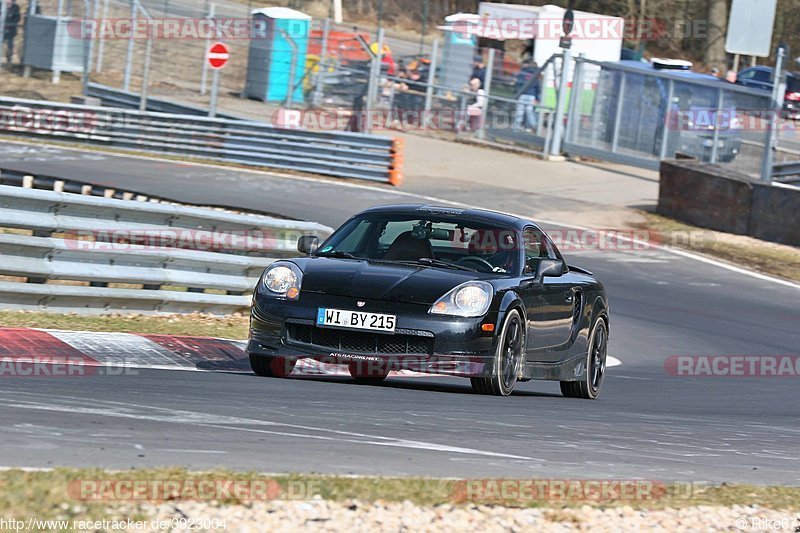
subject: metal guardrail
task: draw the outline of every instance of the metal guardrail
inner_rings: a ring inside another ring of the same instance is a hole
[[[264,167],[306,172],[345,178],[355,178],[399,184],[401,180],[402,144],[400,140],[388,137],[336,131],[316,131],[275,127],[262,122],[212,118],[164,113],[143,113],[131,110],[0,97],[0,131],[7,134],[76,142],[150,153],[164,153]]]
[[[316,223],[285,220],[256,215],[245,215],[200,208],[112,199],[0,185],[0,227],[21,230],[33,234],[0,233],[0,275],[11,277],[0,281],[0,304],[7,308],[96,313],[111,311],[151,312],[192,312],[229,313],[249,306],[249,295],[264,268],[277,258],[295,256],[297,238],[304,234],[329,235],[332,229]]]
[[[773,177],[783,177],[800,176],[800,161],[792,161],[788,162],[775,163],[773,166]]]
[[[87,96],[100,99],[102,106],[139,110],[141,94],[94,83],[88,83],[87,88]],[[146,103],[147,111],[207,117],[209,113],[208,109],[204,107],[178,103],[148,96]],[[244,117],[217,112],[216,117],[225,119],[238,120],[248,120]]]

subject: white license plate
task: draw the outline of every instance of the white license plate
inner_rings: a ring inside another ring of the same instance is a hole
[[[318,308],[318,313],[316,322],[318,326],[323,326],[370,330],[394,333],[396,325],[396,315],[382,314],[327,308]]]

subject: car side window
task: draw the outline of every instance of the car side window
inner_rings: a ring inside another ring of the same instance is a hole
[[[525,252],[525,273],[530,274],[534,273],[539,260],[544,259],[559,259],[552,244],[542,231],[533,227],[527,227],[523,233],[523,240]]]
[[[754,80],[762,82],[771,82],[771,74],[767,71],[763,71],[759,70],[754,73],[753,78]]]

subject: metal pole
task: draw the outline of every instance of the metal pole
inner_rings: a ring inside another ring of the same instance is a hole
[[[427,25],[427,21],[429,13],[429,0],[423,0],[423,5],[422,22],[419,52],[420,56],[424,51],[424,41],[426,34]]]
[[[105,43],[105,39],[99,39],[96,63],[96,67],[95,71],[98,73],[102,71],[102,66],[104,53]],[[102,17],[101,21],[105,21],[108,17],[109,3],[110,0],[103,0],[103,6]]]
[[[0,0],[0,32],[5,33],[5,23],[7,15],[7,4],[5,0]],[[5,44],[5,39],[0,40],[0,68],[4,63],[5,54],[2,49]]]
[[[714,133],[712,139],[712,148],[710,161],[711,165],[717,163],[718,155],[718,147],[720,132],[720,125],[721,121],[718,115],[722,112],[724,95],[722,89],[718,89],[717,104],[715,113],[713,115],[714,125]]]
[[[88,31],[89,25],[94,23],[88,19],[87,15],[89,14],[90,0],[84,0],[85,8],[85,16],[82,22],[81,27],[83,42],[83,67],[82,76],[83,96],[88,96],[89,75],[92,62],[92,38]]]
[[[569,104],[567,112],[567,120],[565,138],[565,142],[574,142],[574,138],[576,133],[581,114],[580,109],[582,96],[583,76],[585,54],[581,52],[576,59],[572,85],[572,90],[570,95]]]
[[[327,70],[327,52],[330,29],[330,19],[326,18],[323,22],[323,28],[320,57],[318,64],[318,74],[316,79],[315,90],[313,101],[313,105],[321,105],[324,94],[324,81]]]
[[[486,73],[483,88],[486,98],[486,103],[485,107],[482,111],[482,119],[480,123],[480,126],[477,132],[477,136],[480,140],[485,138],[485,130],[489,109],[491,103],[490,98],[491,85],[493,73],[495,54],[495,48],[489,48],[488,57],[486,67]]]
[[[554,156],[560,155],[562,139],[564,134],[564,118],[567,101],[568,77],[571,65],[571,53],[569,49],[564,49],[562,60],[562,70],[556,106],[554,129],[550,154]]]
[[[663,126],[660,151],[659,154],[659,159],[662,160],[666,159],[668,143],[668,138],[670,134],[670,126],[672,118],[671,116],[672,110],[672,102],[674,94],[674,81],[670,78],[668,82],[667,113],[666,122]],[[674,157],[674,154],[670,154],[670,157]],[[679,130],[678,134],[680,134]]]
[[[377,53],[373,56],[368,83],[367,98],[365,104],[365,110],[366,114],[365,121],[365,132],[370,134],[372,127],[372,110],[374,107],[377,94],[378,83],[381,70],[382,54],[384,39],[384,29],[378,29]]]
[[[780,46],[777,51],[777,55],[773,79],[773,89],[771,97],[771,107],[768,119],[768,125],[764,145],[764,151],[761,168],[761,181],[767,184],[772,184],[773,151],[776,143],[776,128],[782,107],[783,95],[785,91],[785,81],[783,71],[783,65],[785,57],[785,51],[784,47]]]
[[[209,117],[213,118],[216,114],[218,98],[219,83],[220,73],[220,69],[214,69],[212,76],[212,82],[210,103],[209,112]]]
[[[61,27],[61,20],[63,16],[63,0],[58,0],[57,6],[56,25],[56,37],[61,36],[60,25]],[[52,83],[57,85],[60,81],[60,70],[54,69],[52,73]],[[53,52],[54,58],[54,62],[56,61],[55,57],[57,53],[61,52],[54,49]],[[57,48],[59,44],[63,44],[63,38],[61,43],[56,43],[55,47]]]
[[[128,41],[125,67],[124,71],[123,88],[126,92],[130,90],[131,74],[134,49],[134,35],[135,33],[134,28],[136,24],[137,16],[137,0],[131,0],[131,34]]]
[[[434,38],[432,46],[432,51],[429,74],[427,83],[425,104],[425,108],[424,106],[426,121],[429,116],[432,106],[432,102],[434,87],[436,80],[436,74],[438,50],[439,42],[438,38]]]
[[[91,70],[95,55],[95,48],[96,46],[95,41],[100,38],[100,25],[98,24],[99,0],[93,0],[91,10],[92,22],[94,26],[94,37],[90,44],[90,53],[89,70]],[[85,0],[86,5],[85,10],[89,9],[88,0]]]
[[[617,105],[615,113],[615,119],[612,137],[611,153],[616,153],[618,146],[619,131],[620,129],[622,113],[622,105],[625,95],[625,84],[626,76],[625,71],[621,71],[620,86],[617,98]]]
[[[295,89],[296,66],[299,52],[299,46],[285,30],[282,30],[282,33],[292,49],[291,60],[289,68],[289,78],[287,88],[286,107],[291,108],[293,105],[293,101]]]
[[[382,29],[383,6],[383,0],[376,0],[378,1],[376,13],[377,17],[377,24],[376,37],[380,38],[380,33]]]
[[[205,95],[207,91],[208,62],[204,54],[203,59],[201,77],[200,94]],[[207,20],[213,20],[215,13],[215,4],[211,3],[208,8]],[[206,51],[210,48],[211,44],[211,39],[206,37],[205,44],[205,49]],[[216,24],[214,24],[215,28],[216,30]]]
[[[734,54],[733,67],[733,71],[738,73],[740,59],[740,55],[738,54]]]
[[[143,112],[147,110],[147,97],[149,81],[152,47],[153,39],[149,37],[146,41],[146,45],[144,65],[143,69],[142,82],[140,94],[140,103],[139,110]]]

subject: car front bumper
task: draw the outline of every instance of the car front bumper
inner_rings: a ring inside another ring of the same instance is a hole
[[[307,358],[326,363],[363,365],[365,369],[379,367],[391,370],[403,370],[468,377],[489,376],[493,371],[495,333],[482,331],[482,324],[493,324],[497,330],[497,313],[489,312],[485,317],[467,318],[430,314],[428,305],[367,300],[358,308],[355,298],[303,292],[297,301],[286,301],[257,293],[251,311],[250,334],[247,350],[249,354],[285,358],[290,360]],[[394,314],[397,318],[395,335],[359,330],[336,328],[320,328],[315,325],[317,311],[320,307]]]

